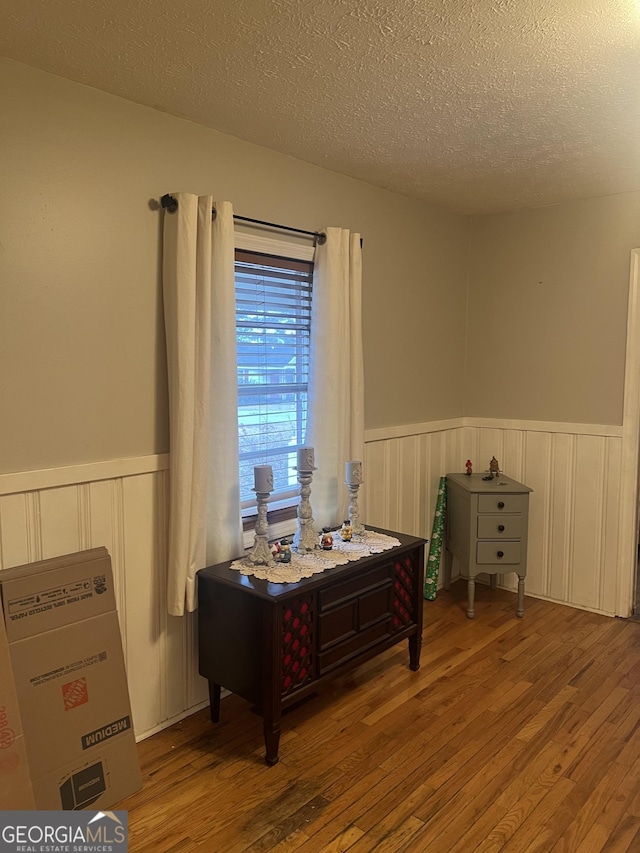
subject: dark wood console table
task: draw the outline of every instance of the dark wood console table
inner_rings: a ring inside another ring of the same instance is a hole
[[[383,530],[401,541],[400,546],[290,584],[277,584],[240,574],[227,562],[198,571],[199,671],[209,682],[212,722],[219,721],[221,687],[226,688],[255,704],[262,715],[267,765],[277,763],[282,710],[310,694],[322,680],[362,662],[401,641],[408,639],[410,669],[418,670],[421,645],[425,539]]]

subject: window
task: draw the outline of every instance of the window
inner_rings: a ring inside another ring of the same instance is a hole
[[[244,516],[255,513],[254,465],[271,463],[274,474],[274,491],[270,500],[278,506],[297,503],[298,489],[295,469],[297,448],[303,446],[306,431],[313,264],[312,260],[237,248],[235,262],[239,458],[241,498]],[[302,247],[308,256],[309,247]]]

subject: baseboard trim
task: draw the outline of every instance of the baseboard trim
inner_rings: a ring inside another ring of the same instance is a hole
[[[627,618],[625,617],[620,617],[614,612],[585,606],[565,601],[539,594],[533,594],[527,591],[525,583],[525,607],[523,619],[526,619],[527,608],[526,599],[528,598],[545,601],[551,603],[596,614],[602,616],[613,618]],[[516,600],[518,594],[514,589],[498,583],[495,588],[512,594]],[[476,576],[475,580],[477,584],[488,587],[490,586],[489,576],[484,577]],[[466,585],[468,579],[459,574],[455,577],[452,577],[451,584],[458,582],[462,582]],[[438,591],[445,589],[441,583],[438,587]]]
[[[205,700],[192,707],[187,709],[140,734],[135,736],[136,744],[164,730],[186,718],[209,706],[209,700]],[[222,692],[221,697],[229,695],[228,691]]]

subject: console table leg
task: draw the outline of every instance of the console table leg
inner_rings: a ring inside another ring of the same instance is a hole
[[[219,722],[220,710],[221,685],[209,680],[210,714],[211,722],[215,723]]]
[[[414,635],[408,639],[410,663],[409,666],[411,671],[418,671],[420,667],[421,637],[422,636]]]
[[[468,605],[467,614],[468,618],[473,619],[475,615],[474,607],[475,589],[475,581],[473,578],[469,578],[468,583]]]
[[[518,574],[518,595],[517,612],[517,616],[521,618],[524,614],[524,591],[525,577]]]
[[[280,720],[269,721],[265,718],[263,723],[263,727],[265,746],[266,750],[265,761],[267,765],[272,766],[279,762],[279,758]]]

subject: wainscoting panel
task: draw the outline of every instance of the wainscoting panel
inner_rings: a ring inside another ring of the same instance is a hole
[[[368,431],[365,449],[364,522],[430,538],[439,479],[449,471],[462,471],[469,457],[479,473],[495,454],[504,472],[534,488],[530,504],[527,594],[610,615],[616,614],[621,593],[617,586],[619,551],[630,543],[621,542],[622,431],[620,427],[460,420]],[[141,739],[207,704],[207,685],[197,672],[197,618],[193,613],[181,619],[166,613],[166,539],[168,508],[168,457],[157,456],[55,470],[0,475],[0,569],[104,544],[111,555],[136,734]],[[508,589],[515,589],[513,574],[499,579]]]
[[[367,435],[365,456],[367,523],[430,538],[439,477],[451,471],[463,471],[466,460],[471,459],[476,473],[485,470],[494,455],[504,472],[534,489],[530,500],[527,594],[610,615],[616,614],[616,572],[620,515],[621,459],[621,427],[560,424],[517,423],[474,425],[473,418],[447,426],[440,421],[432,432],[426,423],[418,435],[414,427],[407,427],[407,436],[400,436],[396,426],[388,439],[380,429]],[[517,580],[512,573],[499,577],[499,584],[515,591]],[[458,569],[454,562],[454,578]]]
[[[598,598],[601,612],[626,616],[631,614],[632,602],[628,602],[627,612],[619,610],[620,591],[614,579],[618,578],[618,567],[625,562],[619,550],[621,532],[623,528],[622,495],[625,485],[622,475],[623,438],[606,440],[604,467],[605,473],[604,504],[602,523],[603,539],[602,563],[599,573]],[[629,543],[632,575],[636,573],[637,547],[637,536],[636,541]],[[637,529],[634,525],[632,533],[635,534]],[[628,497],[633,501],[634,495]]]
[[[124,584],[126,635],[126,658],[132,704],[138,710],[136,722],[144,732],[154,727],[157,717],[168,718],[162,681],[165,635],[162,629],[164,620],[162,609],[164,594],[162,582],[164,573],[159,561],[162,556],[159,543],[163,527],[162,510],[158,500],[157,475],[142,475],[123,480],[123,543],[125,562],[122,580]],[[164,668],[179,691],[184,697],[183,672],[171,673]],[[144,658],[139,660],[138,655],[140,650],[145,650]]]
[[[430,538],[440,477],[450,471],[460,470],[464,429],[439,429],[432,432],[367,441],[365,447],[365,473],[366,523],[419,536]]]
[[[38,472],[29,472],[24,478],[30,490],[12,494],[17,475],[0,476],[0,569],[98,546],[105,546],[111,555],[117,604],[124,649],[136,736],[143,738],[209,702],[207,684],[197,673],[197,620],[192,613],[183,619],[166,615],[166,541],[168,458],[164,456],[130,460],[131,476],[126,475],[127,465],[120,460],[110,465],[78,466],[76,484],[70,484],[70,469],[61,469],[58,478],[53,471],[42,472],[43,489],[37,489]],[[100,479],[83,483],[83,477],[97,475]]]
[[[29,532],[36,526],[29,521],[27,506],[27,493],[9,495],[0,497],[0,567],[4,568],[29,562],[36,557],[29,541]]]

